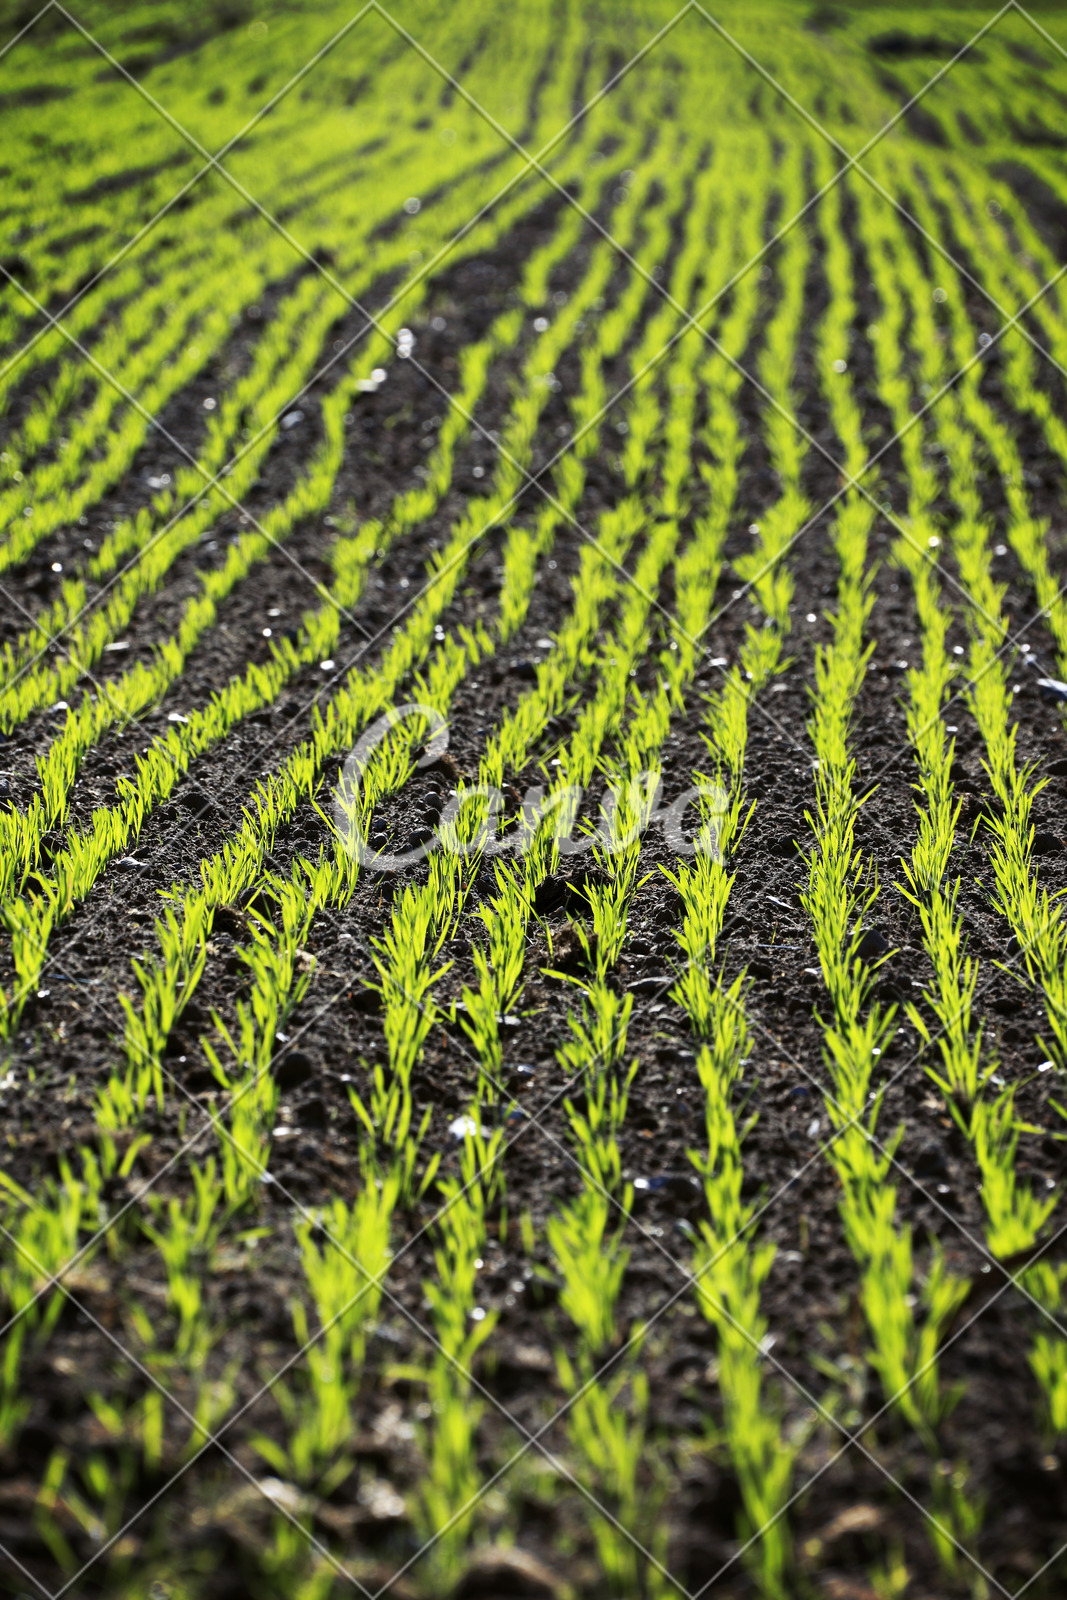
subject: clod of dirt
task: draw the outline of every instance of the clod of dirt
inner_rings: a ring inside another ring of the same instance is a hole
[[[573,1592],[560,1578],[534,1556],[518,1547],[506,1548],[491,1547],[480,1551],[452,1593],[452,1600],[499,1600],[506,1595],[511,1600],[565,1600]]]
[[[353,1009],[363,1014],[375,1014],[381,1010],[381,995],[378,988],[368,987],[355,991],[351,998],[351,1004]]]
[[[576,929],[571,923],[558,930],[553,930],[550,964],[555,970],[570,974],[583,970],[588,966],[590,958],[595,959],[597,944],[595,936],[590,937],[590,957],[587,954]],[[546,951],[545,961],[549,961]]]
[[[227,933],[236,939],[245,936],[247,932],[247,919],[241,908],[226,902],[215,909],[212,927],[214,932]]]
[[[539,886],[535,895],[533,909],[540,915],[559,909],[588,911],[588,901],[583,891],[590,884],[602,884],[606,879],[594,870],[577,871],[570,879],[559,875],[548,875]]]
[[[1032,842],[1032,852],[1036,854],[1051,854],[1060,852],[1063,847],[1063,840],[1056,834],[1045,831],[1035,832]]]
[[[791,833],[783,833],[777,837],[770,846],[771,853],[780,857],[789,857],[801,852],[802,847]]]
[[[862,960],[866,962],[876,959],[886,954],[891,948],[890,943],[878,929],[869,929],[863,936],[857,946],[857,953]]]
[[[923,1146],[914,1164],[914,1175],[919,1178],[940,1178],[947,1173],[947,1163],[943,1149],[936,1142],[930,1141]]]
[[[313,1065],[310,1057],[303,1051],[293,1051],[284,1056],[274,1072],[275,1079],[280,1089],[284,1091],[299,1087],[309,1081],[313,1073]]]
[[[195,784],[190,784],[181,791],[177,797],[180,804],[191,813],[198,816],[211,809],[217,809],[216,802],[203,788]]]

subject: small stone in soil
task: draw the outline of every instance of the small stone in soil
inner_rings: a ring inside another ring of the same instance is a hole
[[[488,1129],[480,1128],[478,1123],[471,1116],[459,1116],[450,1123],[448,1131],[453,1138],[458,1141],[464,1140],[468,1135],[475,1135],[480,1132],[484,1137],[489,1133]]]
[[[667,988],[672,981],[668,975],[641,977],[627,985],[629,992],[639,997],[654,997]]]
[[[301,1086],[311,1078],[313,1069],[310,1057],[302,1051],[294,1051],[285,1055],[275,1070],[273,1074],[279,1089],[288,1090]]]
[[[684,1174],[662,1174],[651,1177],[634,1179],[633,1186],[635,1193],[646,1194],[664,1192],[686,1195],[696,1184],[696,1180]]]
[[[1062,681],[1049,678],[1039,678],[1037,682],[1037,686],[1043,699],[1047,701],[1060,701],[1067,700],[1067,683]]]
[[[937,1177],[942,1175],[948,1170],[943,1150],[936,1142],[928,1142],[920,1151],[915,1164],[914,1172],[917,1177]]]
[[[118,859],[116,865],[124,870],[131,871],[142,871],[147,869],[148,863],[143,862],[132,856],[127,856]]]
[[[525,658],[521,658],[511,661],[511,675],[524,680],[535,680],[537,676],[537,667],[535,662]]]

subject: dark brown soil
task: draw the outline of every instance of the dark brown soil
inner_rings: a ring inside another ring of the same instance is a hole
[[[144,1508],[120,1549],[90,1566],[77,1593],[124,1593],[122,1570],[177,1574],[211,1600],[279,1592],[266,1559],[273,1513],[240,1472],[269,1476],[252,1438],[286,1438],[281,1411],[261,1387],[297,1350],[290,1305],[303,1292],[292,1209],[358,1193],[360,1131],[347,1091],[382,1054],[381,1025],[368,998],[372,940],[383,932],[396,884],[366,874],[348,910],[320,914],[307,944],[316,972],[276,1066],[289,1137],[276,1139],[257,1221],[269,1230],[243,1265],[232,1247],[206,1284],[215,1378],[230,1372],[242,1414],[217,1446],[175,1479],[190,1426],[172,1408],[156,1473],[112,1439],[87,1398],[95,1392],[130,1407],[146,1385],[126,1355],[132,1303],[146,1307],[163,1346],[171,1337],[162,1262],[139,1229],[146,1178],[165,1196],[190,1193],[188,1139],[217,1095],[201,1042],[215,1009],[232,1022],[247,924],[234,912],[216,918],[206,971],[167,1048],[171,1087],[129,1178],[108,1185],[124,1246],[75,1271],[54,1333],[25,1351],[22,1384],[31,1408],[0,1472],[2,1579],[12,1592],[64,1581],[32,1508],[57,1449],[79,1464],[96,1454],[122,1489],[122,1521]],[[815,643],[828,639],[837,572],[825,519],[794,549],[793,663],[752,711],[746,774],[756,813],[738,851],[721,967],[727,980],[746,967],[753,1044],[736,1115],[756,1118],[745,1142],[745,1195],[762,1201],[759,1231],[778,1247],[762,1304],[773,1337],[765,1372],[787,1436],[800,1439],[790,1520],[799,1561],[795,1592],[869,1600],[873,1566],[902,1549],[917,1597],[974,1593],[965,1556],[955,1578],[937,1566],[923,1514],[937,1467],[928,1448],[884,1407],[827,1158],[818,961],[797,891],[804,865],[780,840],[808,838],[812,751],[805,731]],[[876,923],[895,951],[881,972],[881,996],[899,1004],[898,1030],[882,1061],[881,1139],[903,1129],[894,1172],[898,1214],[925,1269],[933,1244],[977,1287],[942,1356],[942,1378],[961,1398],[939,1431],[936,1449],[987,1507],[976,1553],[1009,1594],[1034,1576],[1033,1600],[1061,1593],[1067,1514],[1066,1464],[1039,1427],[1038,1393],[1027,1355],[1042,1324],[1034,1307],[985,1261],[977,1167],[931,1082],[905,1002],[918,1004],[931,975],[917,919],[896,887],[916,829],[899,666],[919,645],[908,584],[890,562],[895,531],[883,517],[873,532],[875,653],[855,711],[857,785],[874,788],[856,835],[881,884]],[[640,1360],[650,1380],[649,1450],[668,1474],[669,1570],[690,1591],[740,1598],[757,1592],[742,1558],[739,1488],[720,1436],[715,1334],[698,1315],[686,1274],[704,1201],[686,1152],[702,1146],[704,1123],[687,1021],[668,994],[677,898],[658,868],[673,859],[657,832],[646,837],[627,948],[610,981],[636,995],[627,1049],[641,1061],[621,1142],[625,1178],[638,1181],[619,1322],[651,1324]],[[235,829],[252,786],[305,735],[322,674],[309,668],[280,700],[196,764],[169,804],[148,818],[136,850],[145,872],[113,869],[52,940],[50,966],[6,1057],[4,1171],[32,1190],[93,1139],[93,1094],[122,1055],[119,993],[137,993],[129,959],[152,947],[162,888],[198,882],[198,867]],[[545,928],[535,926],[520,1017],[506,1029],[507,1204],[480,1271],[481,1303],[501,1318],[476,1370],[487,1399],[479,1432],[480,1470],[488,1477],[563,1404],[553,1354],[572,1340],[543,1238],[544,1219],[579,1183],[562,1102],[569,991],[548,976]],[[366,1485],[381,1478],[410,1498],[423,1472],[414,1428],[424,1393],[401,1369],[430,1359],[423,1282],[434,1273],[435,1190],[396,1219],[388,1296],[370,1342],[349,1476],[311,1511],[310,1524],[373,1593],[419,1550],[409,1516],[375,1515]],[[971,951],[981,959],[979,1010],[1023,1118],[1046,1132],[1021,1138],[1019,1172],[1037,1189],[1067,1180],[1054,1073],[1038,1073],[1043,1007],[1014,977],[1007,926],[991,909],[986,836],[961,825],[953,858]],[[170,697],[137,728],[113,735],[85,760],[72,811],[83,822],[171,710],[199,704],[258,653],[269,607],[290,627],[315,597],[298,570],[328,580],[328,536],[318,524],[303,526],[240,587]],[[494,1515],[532,1562],[475,1569],[466,1596],[546,1593],[536,1561],[590,1596],[604,1594],[580,1497],[551,1475],[520,1470],[503,1480],[506,1511]],[[399,365],[384,388],[353,407],[353,456],[337,482],[332,513],[379,514],[423,458],[424,423],[442,413],[442,396],[414,366]],[[519,636],[459,689],[450,719],[452,756],[473,771],[487,731],[524,688],[514,667],[563,621],[581,543],[572,529],[551,553]],[[418,359],[449,388],[459,352],[509,298],[531,242],[555,221],[549,205],[494,255],[446,275],[419,331]],[[343,630],[337,663],[376,659],[408,586],[492,461],[492,444],[476,434],[460,453],[453,489],[435,516],[393,548]],[[707,763],[700,712],[756,613],[725,570],[705,659],[663,755],[668,797]],[[433,1030],[415,1076],[418,1111],[433,1107],[426,1152],[443,1152],[442,1177],[459,1170],[449,1123],[467,1110],[476,1073],[460,1028]],[[759,438],[760,404],[749,387],[738,400],[751,437],[729,555],[778,492]],[[169,632],[205,558],[194,551],[135,616],[125,667]],[[1018,668],[1019,760],[1063,764],[1067,749],[1059,718]],[[1067,836],[1067,780],[1059,769],[1037,803],[1035,825],[1054,839],[1038,870],[1051,893],[1061,888]],[[487,537],[442,625],[447,629],[491,611],[502,538]],[[810,329],[826,296],[817,265],[797,379],[801,421],[832,454],[837,446],[813,376]],[[314,402],[305,425],[273,450],[251,510],[283,495],[317,433]],[[976,821],[988,788],[977,731],[963,703],[953,707],[961,790]],[[34,719],[2,748],[9,795],[25,805],[50,719]],[[327,838],[310,805],[279,833],[270,863],[284,870]],[[399,838],[424,818],[430,777],[420,773],[382,813],[381,824]],[[471,920],[441,956],[453,963],[437,994],[444,1007],[473,979]],[[1019,427],[1039,510],[1057,508],[1062,488],[1035,438]],[[624,493],[608,448],[592,465],[583,525]],[[521,348],[495,370],[477,421],[491,431],[504,417]],[[999,559],[1007,613],[1020,626],[1037,607],[1012,554]],[[861,342],[850,365],[866,412],[888,431]],[[813,449],[804,487],[816,505],[836,490],[837,471]],[[567,412],[559,397],[546,412],[534,464],[546,461]],[[97,517],[111,521],[134,507],[142,461]],[[173,1364],[167,1387],[191,1409],[202,1376]],[[10,582],[33,610],[40,606],[39,559]],[[194,385],[172,422],[192,449],[199,393]],[[556,728],[512,781],[520,792],[559,743]],[[92,1539],[69,1518],[61,1525],[79,1566],[95,1554]],[[389,1592],[427,1592],[418,1562]],[[541,1443],[567,1458],[566,1425],[556,1422]],[[527,1256],[519,1220],[530,1214],[538,1253]],[[1048,638],[1035,623],[1030,634],[1049,671]],[[57,535],[43,556],[61,560],[73,546]],[[568,913],[556,906],[542,920],[559,935]],[[470,907],[494,888],[483,868]],[[576,259],[552,283],[566,293]],[[949,644],[967,643],[961,618]]]

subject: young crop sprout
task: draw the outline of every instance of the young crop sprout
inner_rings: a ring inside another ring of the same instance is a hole
[[[1043,217],[1067,203],[1067,178],[1043,109],[1067,84],[1054,38],[1020,17],[984,29],[925,97],[937,17],[869,26],[860,8],[766,4],[732,42],[702,8],[553,6],[411,7],[404,31],[323,0],[311,35],[294,7],[189,34],[156,6],[136,96],[115,90],[89,37],[43,15],[4,59],[5,243],[0,259],[0,739],[0,1406],[7,1587],[186,1600],[210,1591],[328,1600],[345,1590],[643,1600],[698,1594],[1052,1594],[1060,1577],[1052,1504],[1067,1430],[1067,1273],[1057,1241],[1067,1120],[1067,929],[1063,901],[1067,617],[1058,504],[1067,478],[1067,311]],[[244,130],[208,183],[176,176],[176,129]],[[496,119],[538,162],[503,156]],[[795,110],[810,85],[823,136]]]

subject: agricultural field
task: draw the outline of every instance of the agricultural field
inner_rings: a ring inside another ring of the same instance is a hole
[[[796,0],[481,0],[0,3],[0,1584],[18,1597],[472,1600],[990,1600],[1067,1592],[1067,294],[1067,7],[843,6]]]

